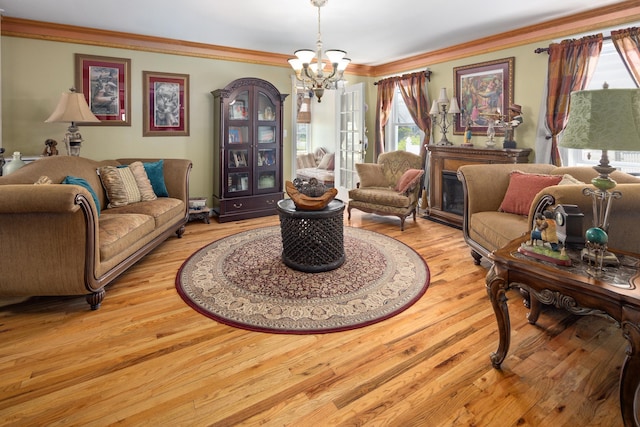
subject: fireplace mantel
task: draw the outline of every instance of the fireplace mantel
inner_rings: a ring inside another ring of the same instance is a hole
[[[457,227],[462,227],[463,216],[458,208],[463,189],[459,181],[455,180],[455,185],[450,181],[445,185],[445,180],[452,175],[457,176],[457,170],[460,166],[469,164],[520,163],[528,163],[530,154],[532,150],[528,148],[522,149],[512,149],[452,146],[428,145],[429,159],[428,183],[429,191],[429,206],[426,213],[427,218],[439,221]]]

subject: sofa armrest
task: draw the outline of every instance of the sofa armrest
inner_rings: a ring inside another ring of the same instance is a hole
[[[613,200],[611,207],[609,237],[611,247],[635,253],[640,253],[640,233],[636,233],[638,212],[640,211],[640,184],[625,183],[617,185],[613,190],[618,191],[622,194],[621,198]],[[529,214],[529,223],[532,224],[535,213],[550,209],[560,204],[576,205],[584,215],[583,222],[583,231],[593,226],[593,205],[592,198],[583,194],[583,188],[595,188],[587,183],[579,185],[557,185],[548,187],[538,193],[533,202]]]
[[[76,295],[89,293],[99,290],[101,285],[91,288],[96,282],[84,276],[88,274],[93,277],[97,254],[97,243],[95,238],[98,234],[97,211],[91,195],[85,188],[75,185],[53,184],[47,185],[6,184],[0,186],[0,237],[0,252],[12,255],[0,257],[0,271],[4,271],[0,279],[0,295]],[[92,266],[89,271],[85,266]],[[38,242],[36,247],[32,242]]]

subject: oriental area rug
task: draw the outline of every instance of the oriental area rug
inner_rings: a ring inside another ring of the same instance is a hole
[[[342,331],[365,326],[390,318],[408,308],[426,292],[430,278],[427,264],[419,254],[403,243],[379,233],[351,227],[344,227],[345,263],[333,271],[313,273],[302,272],[289,268],[282,260],[282,240],[279,226],[271,226],[238,233],[213,242],[194,253],[181,267],[176,277],[176,289],[187,304],[199,312],[219,322],[235,327],[262,332],[296,334],[324,333]]]

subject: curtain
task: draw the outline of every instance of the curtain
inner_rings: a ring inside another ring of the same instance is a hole
[[[422,180],[423,190],[421,194],[421,208],[426,209],[428,206],[428,193],[427,189],[429,185],[428,168],[428,151],[426,146],[429,144],[431,131],[431,117],[429,113],[430,104],[427,89],[427,82],[428,78],[426,72],[420,72],[402,76],[398,81],[400,92],[412,118],[418,127],[423,131],[425,135],[421,145],[420,153],[425,170]]]
[[[583,90],[587,85],[593,74],[602,46],[603,34],[591,35],[578,40],[566,40],[549,45],[549,57],[546,110],[546,125],[551,134],[551,163],[557,166],[561,165],[560,153],[558,147],[558,136],[566,126],[569,108],[570,93],[577,90]]]
[[[611,32],[611,39],[619,54],[633,78],[637,86],[640,86],[640,28],[634,27],[630,28]]]
[[[393,98],[396,85],[396,79],[390,78],[378,82],[378,92],[376,108],[376,146],[375,144],[376,150],[374,155],[376,161],[378,155],[385,152],[385,127],[388,121],[393,103]]]

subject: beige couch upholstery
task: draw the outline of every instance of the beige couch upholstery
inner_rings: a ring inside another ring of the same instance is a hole
[[[535,213],[559,204],[576,205],[584,215],[582,223],[583,232],[593,225],[592,204],[591,198],[583,195],[582,189],[591,186],[590,182],[597,174],[592,167],[557,167],[547,164],[493,164],[489,165],[463,165],[458,170],[458,178],[463,183],[464,197],[463,234],[476,264],[480,263],[481,258],[531,230]],[[616,189],[622,192],[622,198],[613,201],[609,233],[609,247],[640,254],[640,233],[637,226],[640,209],[640,178],[617,171],[610,176],[618,182]],[[513,169],[528,173],[559,175],[567,174],[587,184],[555,185],[548,187],[537,193],[527,215],[519,215],[498,211],[510,182],[510,173]]]
[[[165,183],[170,197],[159,197],[155,200],[138,202],[115,208],[107,208],[108,200],[96,170],[102,166],[114,166],[131,163],[135,160],[152,163],[155,159],[128,159],[97,161],[79,157],[57,156],[39,159],[0,179],[0,290],[0,297],[15,296],[84,295],[93,310],[98,308],[104,297],[106,285],[175,232],[180,238],[188,218],[188,180],[192,162],[181,159],[164,159],[163,170]],[[98,197],[101,208],[100,213],[90,191],[79,185],[60,184],[68,175],[85,179]],[[33,185],[42,176],[48,177],[53,184]]]
[[[323,184],[327,187],[334,187],[334,166],[335,164],[334,153],[329,153],[325,148],[319,148],[313,153],[297,154],[296,177],[305,181],[307,181],[312,178],[317,179],[319,183]]]
[[[401,230],[404,230],[406,216],[412,215],[415,222],[421,185],[421,180],[417,182],[405,191],[398,191],[397,186],[403,176],[409,169],[422,171],[422,157],[403,150],[380,154],[376,163],[356,164],[356,169],[359,175],[359,181],[356,189],[349,190],[348,216],[350,220],[352,209],[357,209],[362,211],[379,215],[393,215],[399,217],[401,221]]]

